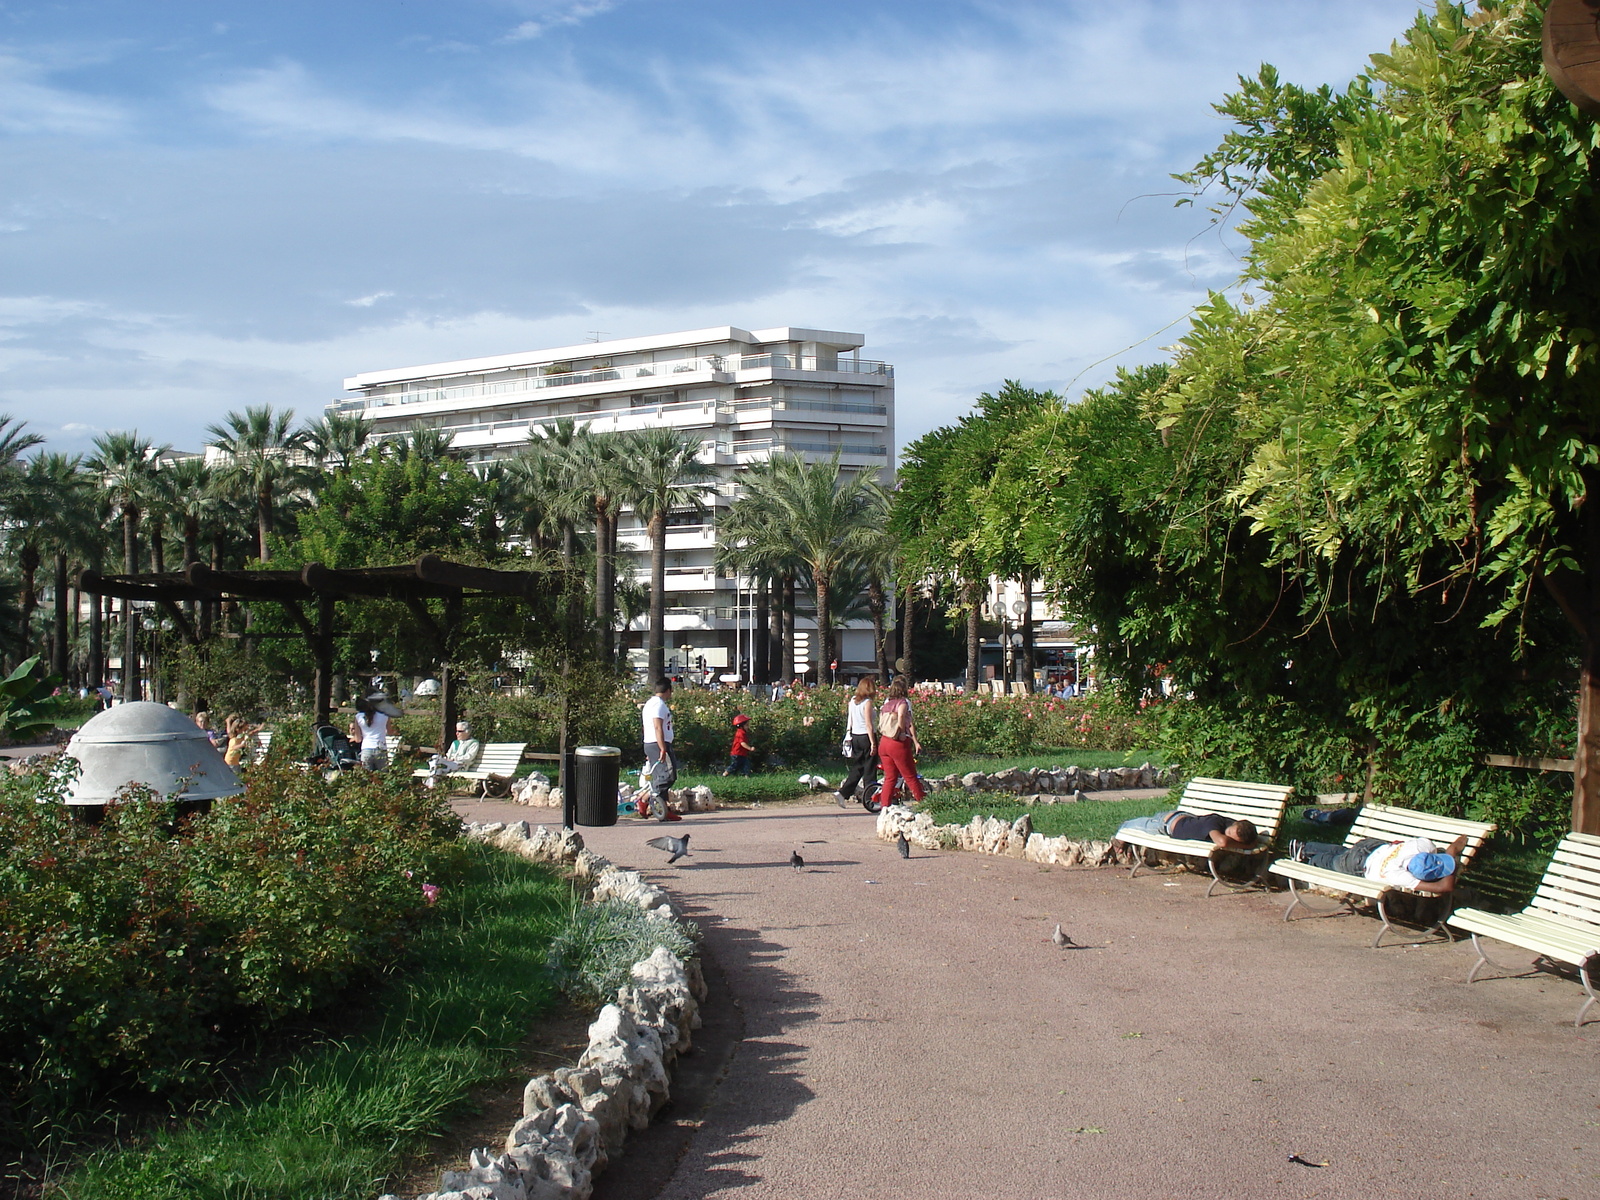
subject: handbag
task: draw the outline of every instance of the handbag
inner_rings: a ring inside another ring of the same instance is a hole
[[[878,730],[880,737],[899,739],[902,735],[904,727],[904,705],[891,702],[883,708],[879,715],[878,722]]]
[[[846,733],[841,744],[840,751],[843,758],[853,758],[853,750],[852,739],[850,735]]]

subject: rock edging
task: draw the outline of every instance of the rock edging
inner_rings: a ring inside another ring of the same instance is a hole
[[[917,813],[901,805],[893,805],[879,812],[876,829],[878,839],[892,842],[901,834],[913,845],[935,850],[960,850],[1018,858],[1046,865],[1077,866],[1099,866],[1132,862],[1132,851],[1126,844],[1102,839],[1075,839],[1064,836],[1049,837],[1033,831],[1031,818],[1026,812],[1010,823],[976,814],[967,824],[936,824],[931,813]]]
[[[1014,793],[1026,804],[1047,804],[1074,801],[1084,792],[1172,787],[1183,778],[1177,767],[1158,767],[1146,762],[1139,767],[1085,768],[1075,766],[1040,768],[1009,767],[994,773],[973,772],[923,780],[930,790],[996,791]]]
[[[589,1042],[576,1067],[562,1068],[530,1080],[524,1089],[523,1116],[508,1132],[502,1153],[474,1149],[465,1170],[443,1172],[438,1190],[418,1200],[588,1200],[595,1177],[620,1150],[630,1129],[643,1130],[669,1097],[670,1072],[678,1056],[692,1046],[692,1031],[701,1025],[699,1006],[707,994],[698,960],[683,961],[662,945],[632,966],[629,980],[589,1026]],[[653,919],[669,922],[680,918],[668,894],[642,877],[586,849],[577,831],[516,823],[468,824],[466,835],[532,861],[561,866],[591,885],[590,902],[609,900],[638,905]]]

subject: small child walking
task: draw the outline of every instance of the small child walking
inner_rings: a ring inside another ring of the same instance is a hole
[[[751,772],[750,756],[756,747],[749,741],[747,731],[749,717],[742,713],[734,716],[732,720],[734,731],[733,741],[729,753],[729,766],[722,772],[722,776],[736,775],[749,776]]]

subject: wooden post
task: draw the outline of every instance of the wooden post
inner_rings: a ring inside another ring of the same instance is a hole
[[[333,624],[335,600],[327,594],[319,594],[317,600],[317,613],[316,628],[312,646],[316,662],[314,682],[314,702],[315,720],[317,724],[329,723],[332,708],[333,674]]]
[[[457,675],[452,662],[457,630],[460,623],[462,604],[460,593],[445,600],[443,622],[438,641],[441,660],[441,737],[439,748],[441,752],[447,749],[453,739],[457,715]]]

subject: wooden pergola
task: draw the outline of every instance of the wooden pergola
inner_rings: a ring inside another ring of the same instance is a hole
[[[406,605],[429,640],[441,672],[441,745],[449,745],[455,725],[458,675],[451,660],[465,600],[512,597],[531,602],[552,597],[561,587],[560,570],[512,571],[466,565],[427,555],[412,564],[339,570],[314,562],[296,570],[227,571],[189,562],[180,571],[159,574],[107,575],[85,569],[78,577],[78,587],[86,593],[157,604],[171,617],[184,640],[198,645],[198,634],[181,606],[184,602],[249,601],[274,603],[286,613],[303,636],[315,662],[314,697],[315,721],[326,724],[332,711],[336,606],[341,600],[394,599]],[[428,600],[443,601],[442,619],[429,610]]]

